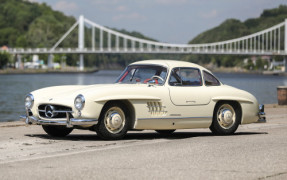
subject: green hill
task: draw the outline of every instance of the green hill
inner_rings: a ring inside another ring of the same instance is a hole
[[[73,17],[64,15],[62,12],[56,11],[46,4],[42,3],[31,2],[23,0],[0,0],[0,47],[5,45],[6,46],[16,48],[18,47],[23,48],[27,47],[32,48],[40,48],[42,47],[51,48],[62,36],[77,20]],[[92,55],[85,55],[85,66],[96,66],[104,68],[112,66],[116,68],[119,66],[124,66],[128,63],[145,58],[149,58],[156,57],[153,55]],[[77,27],[58,47],[77,47],[78,36]],[[67,60],[68,65],[76,65],[79,58],[78,55],[66,54],[61,55],[55,55],[55,61],[60,61],[63,55]],[[131,32],[124,30],[120,30],[114,29],[114,30],[133,36],[140,38],[152,40],[154,39],[149,38],[138,32]],[[85,30],[85,47],[91,47],[91,29],[87,28]],[[41,55],[40,58],[45,60],[47,63],[48,55]],[[0,68],[4,66],[7,62],[7,58],[1,63],[0,61]],[[99,36],[98,34],[95,41],[98,46],[99,43]],[[22,57],[28,60],[32,58],[28,55]],[[105,38],[103,44],[107,47],[107,38]],[[112,44],[115,44],[115,39],[113,36],[112,40]],[[11,63],[16,62],[12,58]],[[105,32],[103,36],[108,36]]]
[[[189,44],[200,43],[205,43],[221,41],[240,37],[254,33],[265,29],[280,23],[284,21],[287,16],[287,7],[286,5],[282,5],[277,8],[274,9],[264,10],[260,17],[256,18],[249,19],[243,22],[240,21],[235,19],[229,19],[223,22],[223,23],[216,27],[206,31],[200,34],[190,41]]]
[[[28,1],[18,0],[0,0],[0,45],[6,45],[10,47],[51,47],[60,37],[75,21],[74,17],[69,17],[58,11],[55,11],[45,4],[32,3]]]
[[[61,37],[76,21],[75,17],[70,17],[65,15],[61,12],[52,10],[50,6],[49,6],[44,3],[33,3],[28,1],[20,0],[0,0],[0,45],[6,45],[10,47],[29,47],[33,48],[40,47],[52,47]],[[77,32],[72,32],[72,38],[68,38],[59,46],[77,47]],[[125,30],[120,30],[114,29],[118,31],[137,37],[147,39],[151,39],[138,32],[129,32]],[[91,36],[87,28],[86,39],[87,46],[91,45],[88,44]]]
[[[221,41],[237,38],[255,33],[273,26],[285,21],[287,17],[287,5],[281,5],[277,8],[264,10],[262,14],[257,18],[247,19],[246,21],[242,22],[236,19],[228,19],[218,26],[204,32],[200,34],[190,41],[189,40],[189,44],[206,43],[216,42]],[[214,65],[228,67],[232,67],[237,66],[248,67],[242,63],[244,58],[248,58],[251,56],[237,55],[188,55],[183,58],[185,61],[189,61],[202,64],[207,64],[211,62]],[[262,63],[258,63],[260,66],[254,68],[259,70],[263,68],[263,67],[267,62]],[[281,28],[281,34],[284,34],[284,28]],[[284,45],[283,38],[281,44],[282,49]],[[277,56],[274,58],[282,58]]]

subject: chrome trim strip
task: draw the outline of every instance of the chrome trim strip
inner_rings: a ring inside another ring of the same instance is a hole
[[[259,112],[258,114],[259,118],[265,118],[266,116],[265,112]]]
[[[69,127],[73,127],[72,123],[71,122],[70,116],[68,112],[66,112],[66,121],[67,125],[65,126]]]
[[[36,124],[39,125],[67,125],[66,121],[50,121],[42,120],[38,120]]]
[[[21,121],[25,121],[27,116],[25,115],[20,115],[20,119]]]
[[[72,123],[72,125],[94,125],[98,123],[98,120],[96,119],[77,119],[73,118],[71,119],[70,119]]]
[[[161,111],[151,110],[147,111],[153,113],[157,113],[161,112],[165,113],[168,112],[163,110]]]
[[[257,123],[266,123],[267,121],[266,120],[266,116],[265,112],[260,112],[258,113],[259,119],[258,118]]]
[[[260,112],[264,112],[264,105],[262,104],[259,105],[259,110]]]
[[[32,116],[21,115],[20,118],[21,121],[25,121],[26,124],[47,125],[66,125],[68,127],[73,127],[73,125],[95,125],[99,122],[98,121],[97,119],[83,119],[69,118],[69,115],[68,118],[65,120],[55,121],[51,120],[47,120],[37,119],[36,117]]]
[[[138,120],[158,120],[173,119],[208,119],[213,117],[173,117],[175,118],[172,117],[170,118],[138,118]]]
[[[166,106],[145,106],[149,108],[150,107],[154,107],[159,108],[157,107],[162,108],[166,108]]]
[[[265,118],[262,118],[258,119],[256,123],[266,123],[267,122]]]
[[[75,113],[72,111],[59,111],[55,110],[52,112],[61,113],[67,113],[65,112],[71,113]],[[40,109],[37,111],[42,112],[47,112],[44,110],[40,110]]]
[[[264,105],[262,104],[259,105],[259,110],[258,114],[259,120],[258,118],[257,123],[266,123],[266,115],[264,111]]]
[[[65,121],[67,118],[66,117],[62,118],[49,118],[41,116],[38,117],[42,120],[49,121]]]
[[[75,113],[72,111],[59,111],[56,110],[52,112],[61,113]]]

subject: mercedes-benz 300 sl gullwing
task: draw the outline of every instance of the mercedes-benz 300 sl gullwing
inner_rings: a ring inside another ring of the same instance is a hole
[[[209,128],[215,135],[229,135],[234,133],[240,124],[245,124],[257,122],[265,122],[264,106],[259,104],[254,96],[247,92],[221,83],[210,71],[198,65],[186,62],[165,60],[147,60],[130,64],[122,73],[114,84],[80,85],[75,85],[48,87],[34,91],[26,96],[25,101],[26,115],[20,117],[28,124],[34,124],[41,125],[46,133],[52,136],[61,137],[68,135],[74,128],[79,129],[85,129],[95,131],[101,138],[110,140],[123,138],[129,130],[154,130],[161,134],[171,134],[177,129]]]

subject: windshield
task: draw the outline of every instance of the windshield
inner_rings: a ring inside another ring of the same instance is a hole
[[[149,82],[160,85],[163,85],[165,81],[167,73],[167,69],[165,67],[152,65],[131,65],[126,68],[117,80],[116,82],[119,83],[124,83],[133,84],[140,83],[145,84]]]

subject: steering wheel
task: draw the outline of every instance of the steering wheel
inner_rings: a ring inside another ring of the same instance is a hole
[[[159,79],[164,82],[164,79],[161,77],[157,75],[155,75],[150,78],[152,79],[156,78]]]
[[[160,84],[158,83],[158,79],[159,79],[164,82],[164,79],[162,77],[156,75],[152,76],[152,77],[145,80],[144,83],[148,83],[147,82],[154,79],[155,77],[156,79],[155,80],[155,84]]]

